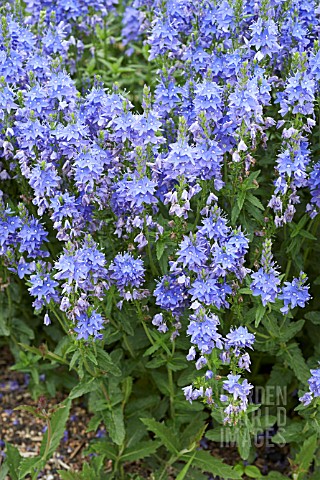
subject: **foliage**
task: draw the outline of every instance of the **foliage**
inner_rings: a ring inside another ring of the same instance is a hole
[[[127,472],[129,463],[139,462],[152,479],[201,480],[211,474],[227,479],[263,477],[254,464],[255,449],[261,440],[290,445],[290,474],[293,480],[317,478],[319,474],[320,400],[319,271],[316,259],[319,253],[320,183],[319,142],[319,9],[313,1],[287,0],[193,2],[180,0],[119,2],[112,0],[45,2],[10,2],[1,7],[0,46],[0,220],[1,288],[0,343],[9,345],[16,360],[13,369],[30,374],[30,389],[40,408],[20,406],[47,424],[40,451],[35,458],[23,458],[16,447],[8,443],[0,478],[8,474],[14,479],[37,478],[61,441],[72,401],[83,397],[93,415],[87,429],[97,433],[87,450],[92,459],[80,472],[60,471],[62,480],[135,478]],[[232,467],[206,450],[207,440],[236,445],[243,462]],[[67,398],[52,411],[41,404],[43,396],[53,396],[63,390]],[[278,472],[270,472],[266,478],[285,478]]]

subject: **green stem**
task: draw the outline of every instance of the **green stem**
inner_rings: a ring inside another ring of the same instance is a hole
[[[175,408],[174,403],[175,397],[174,388],[172,371],[168,365],[167,367],[168,375],[168,379],[170,395],[170,414],[172,419],[174,420],[175,418]]]
[[[52,431],[51,422],[49,417],[47,417],[47,437],[46,446],[44,454],[44,458],[46,459],[48,454],[51,442],[52,435]]]
[[[102,380],[100,383],[102,391],[107,402],[110,403],[110,398],[107,391],[105,386]]]
[[[147,242],[147,250],[150,266],[153,277],[156,277],[158,274],[157,270],[154,263],[152,254],[151,250],[151,246],[149,232],[148,227],[146,224],[146,215],[144,212],[144,232]]]
[[[135,357],[134,352],[132,350],[127,338],[127,336],[124,332],[123,335],[123,337],[124,343],[132,358],[134,359]]]
[[[61,317],[60,319],[60,317],[56,311],[57,310],[53,307],[49,307],[51,312],[53,312],[55,316],[59,322],[61,326],[65,333],[69,334],[69,329],[65,324],[65,323]]]
[[[162,471],[158,480],[162,480],[167,471],[168,467],[172,465],[177,459],[178,461],[179,456],[176,456],[172,455],[168,462],[167,461]]]
[[[140,306],[138,302],[136,300],[134,303],[136,307],[139,319],[149,340],[152,345],[155,343],[153,339],[143,318],[143,314]]]
[[[290,258],[287,264],[287,266],[285,274],[285,280],[287,280],[288,276],[289,275],[292,263],[292,259]]]

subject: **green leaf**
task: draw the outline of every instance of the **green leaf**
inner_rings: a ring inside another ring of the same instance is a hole
[[[6,321],[7,319],[3,313],[4,312],[1,312],[0,317],[0,336],[9,336],[10,334],[10,330],[8,326]]]
[[[79,479],[83,477],[81,476],[80,478],[79,472],[69,471],[62,470],[58,470],[58,474],[60,475],[61,480],[81,480]]]
[[[239,429],[239,434],[237,444],[238,446],[238,450],[240,455],[243,460],[247,460],[249,458],[251,446],[251,441],[249,429],[245,427],[246,428],[243,428]]]
[[[264,219],[263,215],[259,209],[251,204],[252,203],[246,203],[246,209],[249,214],[258,222],[262,224],[264,223]]]
[[[163,423],[157,422],[156,420],[147,418],[141,418],[141,420],[147,428],[149,430],[155,433],[156,437],[160,439],[165,447],[172,453],[177,455],[180,450],[180,443],[178,438],[172,430]]]
[[[182,370],[188,367],[188,364],[186,360],[185,355],[179,353],[175,353],[174,357],[170,358],[168,362],[168,366],[171,370],[176,371]]]
[[[278,353],[285,358],[289,366],[294,372],[297,377],[302,383],[306,384],[310,376],[310,371],[306,364],[305,360],[299,347],[297,343],[293,343],[288,346],[289,347],[285,350]]]
[[[255,327],[257,328],[259,325],[261,321],[264,316],[266,311],[266,307],[261,304],[260,303],[256,310],[255,315]]]
[[[98,382],[94,377],[89,380],[82,381],[72,389],[68,397],[72,400],[76,398],[80,397],[87,393],[94,391],[99,387],[99,383]]]
[[[64,435],[66,423],[69,417],[70,408],[72,401],[68,398],[61,404],[60,404],[58,409],[52,414],[51,419],[51,426],[52,434],[49,448],[45,457],[44,456],[47,442],[48,430],[45,432],[40,449],[40,454],[44,459],[45,461],[52,456],[52,455],[59,446],[60,442]]]
[[[191,467],[193,460],[196,454],[196,451],[194,451],[193,454],[188,461],[181,471],[179,473],[177,477],[176,476],[176,480],[184,480],[188,472],[190,467]]]
[[[72,370],[74,367],[77,361],[79,360],[80,356],[80,352],[81,351],[77,350],[74,352],[69,365],[69,370]]]
[[[308,471],[314,456],[314,454],[318,446],[317,435],[315,434],[305,440],[299,452],[295,458],[295,463],[298,467],[299,479],[303,478],[303,474],[307,473]],[[300,477],[300,473],[302,474]]]
[[[118,448],[114,445],[107,439],[102,439],[104,440],[97,441],[90,446],[90,452],[91,450],[98,454],[98,456],[102,456],[104,455],[110,460],[117,460],[118,456]]]
[[[190,449],[192,448],[192,445],[198,443],[203,438],[207,425],[203,420],[207,418],[203,412],[200,412],[193,415],[190,419],[188,424],[184,430],[181,436],[182,444],[183,448]]]
[[[7,464],[7,461],[0,466],[0,480],[7,480],[8,478],[7,473],[8,475],[9,469],[9,468]]]
[[[281,341],[286,342],[292,338],[303,328],[305,321],[301,319],[295,322],[292,322],[288,325],[285,326],[284,331],[281,330],[281,334],[280,337]]]
[[[109,434],[113,442],[120,446],[123,444],[125,437],[125,430],[123,412],[121,405],[114,407],[110,410],[104,410],[102,413],[103,419]]]
[[[243,477],[239,473],[234,470],[230,465],[224,464],[222,460],[211,455],[210,452],[202,450],[197,450],[195,456],[193,456],[193,453],[184,454],[181,458],[186,461],[189,461],[193,457],[192,465],[197,467],[204,471],[208,472],[220,477],[225,480],[230,479],[240,479]]]
[[[247,195],[246,200],[248,201],[254,206],[263,211],[265,210],[264,206],[263,205],[259,199],[251,193],[247,193]]]
[[[6,443],[6,464],[8,467],[11,476],[11,480],[18,480],[19,476],[18,475],[19,468],[22,458],[20,454],[18,449],[12,445],[8,443],[7,445]]]
[[[282,391],[281,387],[285,387],[291,382],[293,375],[293,373],[289,369],[282,365],[276,364],[272,367],[272,370],[270,376],[268,380],[267,385],[271,385],[275,387],[276,388],[280,388],[280,391]]]
[[[239,209],[239,213],[241,211],[246,197],[246,191],[240,191],[240,192],[237,196],[237,204]]]
[[[159,240],[156,244],[156,253],[157,259],[159,262],[161,258],[166,247],[166,243],[164,242],[159,242]]]
[[[268,480],[287,480],[288,478],[288,477],[283,475],[279,472],[273,471],[274,472],[270,472],[266,477],[263,477]]]
[[[98,366],[100,370],[110,373],[115,376],[121,376],[121,370],[115,365],[110,356],[107,352],[102,349],[102,348],[98,347],[97,350],[97,354]]]
[[[248,477],[258,479],[262,477],[262,475],[260,471],[256,466],[252,465],[248,465],[247,467],[246,465],[244,472]]]
[[[133,446],[126,449],[120,458],[122,462],[132,461],[136,461],[149,456],[155,452],[162,443],[158,441],[149,441],[144,441],[140,442]]]
[[[291,423],[284,428],[279,429],[279,430],[272,438],[272,442],[282,444],[301,441],[301,440],[303,436],[303,430],[304,426],[302,422],[298,421]]]
[[[320,311],[313,311],[305,314],[304,317],[308,320],[309,320],[316,325],[320,325]]]
[[[29,474],[37,474],[43,468],[44,468],[46,462],[45,461],[41,456],[38,456],[30,458],[25,458],[21,461],[19,469],[19,480],[23,480]]]
[[[238,217],[240,213],[240,209],[238,203],[237,204],[236,203],[232,209],[231,216],[231,222],[233,226],[235,224]]]
[[[317,237],[316,237],[309,232],[305,230],[300,230],[299,233],[299,235],[305,238],[312,240],[317,240]]]

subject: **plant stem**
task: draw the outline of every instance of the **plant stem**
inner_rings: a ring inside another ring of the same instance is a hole
[[[172,371],[168,365],[167,367],[168,375],[168,379],[170,395],[170,414],[173,421],[175,419],[175,415],[174,396],[175,398],[174,392],[174,388]]]
[[[49,417],[47,417],[47,439],[46,446],[44,454],[44,458],[46,459],[48,454],[51,442],[52,433],[51,422]]]

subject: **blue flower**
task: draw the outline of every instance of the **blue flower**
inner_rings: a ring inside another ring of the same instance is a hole
[[[246,327],[241,326],[233,330],[231,328],[230,332],[226,336],[226,340],[227,338],[226,344],[229,348],[232,347],[236,347],[237,351],[240,348],[252,348],[253,343],[255,342],[255,338],[254,334],[249,333]]]
[[[216,278],[204,277],[206,278],[198,277],[192,284],[192,286],[189,291],[192,296],[191,300],[193,301],[196,300],[206,305],[215,305],[219,310],[223,307],[227,308],[230,306],[226,300],[226,295],[231,294],[232,290],[230,286],[226,283],[220,283]]]
[[[145,269],[143,265],[143,261],[139,258],[135,259],[132,255],[127,252],[123,254],[119,253],[114,259],[109,268],[110,275],[110,279],[115,282],[115,283],[121,292],[125,287],[140,287],[144,280]]]
[[[320,368],[316,369],[310,370],[311,374],[311,376],[309,380],[308,379],[309,387],[309,392],[306,393],[301,397],[299,399],[305,406],[309,405],[313,399],[313,398],[320,397]]]
[[[38,310],[45,304],[49,303],[52,298],[55,302],[59,298],[57,293],[56,288],[59,284],[54,280],[47,274],[38,273],[30,276],[31,287],[28,289],[31,295],[37,297],[34,303],[35,308]]]
[[[280,309],[283,314],[288,314],[289,310],[295,308],[296,306],[305,307],[305,304],[309,301],[311,297],[309,293],[309,286],[303,285],[307,280],[307,276],[301,271],[299,278],[294,278],[292,282],[285,282],[281,294],[277,297],[284,300],[284,306]]]
[[[177,262],[183,264],[183,268],[187,266],[190,270],[197,271],[201,270],[207,260],[207,256],[205,250],[205,243],[199,238],[200,241],[198,243],[196,238],[194,238],[185,236],[179,247],[179,249],[177,252],[178,257]]]
[[[315,81],[305,72],[303,73],[299,71],[288,79],[284,91],[277,94],[276,102],[279,103],[281,108],[278,112],[284,117],[288,112],[292,112],[294,114],[300,113],[304,115],[312,115],[314,110],[314,103],[315,99],[314,95],[315,89]]]
[[[197,346],[202,355],[206,354],[210,354],[214,348],[222,349],[223,347],[222,338],[221,334],[218,333],[217,328],[220,323],[218,317],[213,314],[207,314],[202,310],[198,310],[195,314],[190,316],[190,321],[189,325],[187,329],[187,335],[190,335],[191,337],[190,341]]]
[[[78,316],[77,321],[77,325],[73,330],[78,334],[76,339],[81,339],[88,340],[89,336],[93,336],[96,339],[102,339],[103,336],[100,331],[104,328],[104,320],[102,316],[94,310],[93,310],[89,316],[83,313]]]
[[[187,295],[187,291],[185,285],[179,282],[179,277],[176,273],[172,273],[168,275],[164,275],[160,281],[157,284],[153,294],[156,298],[156,304],[165,310],[171,311],[173,315],[178,316],[181,314],[187,303],[188,296]]]
[[[20,252],[28,252],[28,257],[35,258],[40,255],[40,256],[44,256],[45,252],[42,252],[41,249],[43,242],[48,241],[47,238],[48,234],[38,220],[32,217],[30,221],[24,224],[21,229],[17,236],[17,239],[20,243]]]
[[[280,281],[278,272],[274,271],[270,271],[269,273],[265,272],[262,267],[256,272],[251,274],[251,277],[253,280],[250,286],[253,296],[261,296],[262,300],[262,304],[265,306],[268,302],[274,303],[280,291],[279,285]]]

